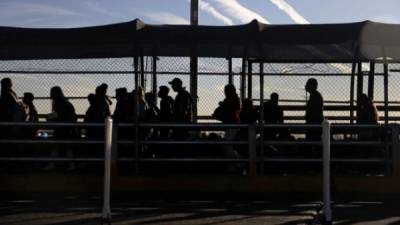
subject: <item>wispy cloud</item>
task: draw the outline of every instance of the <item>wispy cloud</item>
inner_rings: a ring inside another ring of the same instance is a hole
[[[179,16],[172,13],[159,11],[148,11],[140,13],[142,14],[142,15],[151,20],[154,22],[165,24],[190,24],[189,20]]]
[[[101,7],[97,2],[93,1],[85,1],[81,4],[86,8],[90,10],[95,13],[104,15],[108,17],[115,18],[124,18],[125,16],[121,14],[114,11],[111,11],[106,8],[108,7]]]
[[[216,9],[210,4],[202,0],[199,0],[199,5],[200,9],[210,14],[211,15],[215,18],[221,21],[226,25],[233,25],[233,23],[232,19],[231,19],[226,16],[225,16],[220,12]]]
[[[242,5],[236,0],[215,0],[218,4],[221,9],[232,17],[237,19],[243,23],[245,23],[249,22],[254,19],[256,19],[261,22],[265,23],[269,23],[265,18],[253,11],[247,8]]]
[[[295,8],[293,7],[288,3],[284,0],[269,0],[280,9],[286,13],[293,21],[299,24],[310,24],[310,22],[297,12]]]
[[[0,18],[9,17],[32,16],[75,16],[73,17],[80,16],[85,16],[84,14],[74,11],[60,7],[55,6],[47,4],[34,3],[30,3],[24,2],[26,3],[16,3],[2,4],[0,8]]]

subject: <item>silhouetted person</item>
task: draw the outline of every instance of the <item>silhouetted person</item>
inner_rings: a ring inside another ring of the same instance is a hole
[[[172,117],[174,122],[179,123],[188,123],[192,122],[192,107],[193,101],[191,96],[182,85],[182,80],[178,78],[174,78],[173,80],[169,82],[172,88],[177,94],[174,101],[173,110],[173,115]],[[188,133],[187,129],[183,128],[175,128],[173,131],[173,137],[176,138],[180,139],[184,139],[188,137]]]
[[[169,93],[169,88],[166,86],[160,86],[159,88],[158,97],[161,98],[160,105],[159,122],[162,123],[169,123],[173,121],[172,114],[173,116],[173,109],[174,101],[172,97],[168,95]],[[169,137],[170,133],[170,129],[166,128],[160,128],[160,138],[164,139]]]
[[[28,92],[26,93],[24,93],[23,102],[28,108],[29,110],[29,114],[27,120],[27,121],[32,122],[38,122],[39,120],[38,113],[36,108],[34,104],[33,103],[34,99],[34,95],[32,93]]]
[[[3,78],[1,81],[1,85],[0,108],[0,121],[5,122],[22,122],[26,121],[28,114],[28,107],[23,103],[18,101],[17,95],[12,89],[12,82],[10,78]],[[14,127],[9,128],[5,127],[0,127],[0,137],[12,137],[21,136],[18,128]]]
[[[224,87],[225,98],[221,103],[220,101],[219,106],[216,110],[213,116],[215,118],[223,122],[224,123],[239,123],[240,121],[239,115],[240,109],[240,99],[237,93],[236,94],[236,89],[233,84],[229,84]]]
[[[305,86],[305,90],[309,93],[309,100],[307,101],[305,117],[306,117],[306,124],[321,124],[324,119],[323,112],[323,99],[321,95],[317,90],[318,86],[318,81],[314,78],[310,78],[307,82]],[[306,137],[307,139],[312,140],[321,140],[321,136],[322,132],[319,128],[319,130],[311,130],[307,132]]]
[[[284,121],[283,112],[282,108],[279,105],[279,95],[275,92],[270,95],[270,100],[264,103],[264,120],[266,124],[283,124]],[[282,131],[282,129],[266,129],[265,132],[265,138],[268,139],[277,139],[280,135],[280,131]]]
[[[86,123],[94,123],[99,122],[97,117],[96,106],[96,96],[92,93],[87,96],[87,97],[89,104],[89,106],[85,114],[84,121]],[[101,132],[98,131],[100,130],[93,127],[87,127],[86,130],[86,137],[91,139],[94,138],[99,138]]]
[[[365,94],[363,94],[359,97],[358,101],[357,118],[357,123],[360,124],[378,124],[378,120],[379,118],[377,109],[372,99]],[[377,131],[373,129],[363,129],[359,131],[359,139],[363,140],[367,140],[372,139],[377,137]]]
[[[50,97],[52,100],[52,113],[48,116],[48,120],[52,122],[77,122],[77,117],[74,106],[72,105],[64,95],[61,88],[59,86],[51,87],[50,93]],[[54,137],[61,139],[71,138],[72,137],[76,137],[76,132],[75,128],[55,128],[54,131]]]
[[[224,89],[225,99],[219,103],[219,114],[218,119],[224,123],[239,123],[240,121],[239,114],[241,105],[240,103],[240,99],[233,84],[227,84]],[[239,153],[234,149],[232,145],[224,145],[223,148],[225,156],[229,158],[240,158]],[[227,129],[225,133],[224,140],[230,141],[235,139],[240,129]],[[227,164],[227,168],[226,168],[228,172],[234,172],[235,168],[233,164]]]
[[[128,120],[128,96],[127,89],[125,88],[119,88],[115,90],[116,94],[116,101],[117,101],[115,109],[113,114],[113,118],[115,122],[127,122]]]
[[[53,122],[60,122],[73,123],[77,121],[77,117],[74,106],[72,105],[64,95],[61,88],[59,86],[51,87],[50,93],[50,97],[52,100],[52,113],[50,113],[48,117],[48,121]],[[54,128],[54,132],[53,134],[54,138],[59,139],[74,139],[79,137],[79,133],[77,129],[73,127],[60,127],[58,128]],[[72,148],[74,147],[70,145],[63,146],[65,145],[57,145],[55,150],[51,153],[53,157],[57,157],[60,153],[65,151],[68,157],[73,157]],[[54,168],[54,163],[51,163],[46,166],[45,170],[49,170]],[[69,165],[68,170],[72,170],[75,168],[75,164],[72,161]]]
[[[95,102],[95,109],[97,117],[97,122],[103,122],[105,118],[109,117],[111,115],[110,111],[110,107],[112,103],[112,102],[108,96],[107,95],[107,91],[108,85],[104,83],[96,87],[95,94],[96,99]]]
[[[156,97],[154,93],[150,92],[149,92],[145,94],[145,99],[148,105],[148,108],[146,109],[144,121],[148,123],[157,123],[158,121],[160,110],[157,105]],[[157,128],[154,128],[150,129],[144,129],[143,132],[145,132],[147,138],[151,138],[153,139],[158,137],[158,130]]]
[[[29,122],[38,122],[39,120],[38,113],[35,106],[33,102],[34,100],[34,96],[32,93],[26,92],[28,93],[24,93],[23,100],[23,102],[28,109],[28,116],[26,121]],[[36,137],[37,129],[35,128],[25,128],[23,134],[24,132],[24,137]]]
[[[17,94],[12,90],[12,82],[10,78],[3,78],[1,81],[1,86],[0,107],[0,121],[12,122],[13,121],[24,121],[23,115],[20,114],[22,114],[18,100]]]
[[[130,94],[128,98],[129,98],[128,110],[129,118],[130,121],[135,122],[136,116],[138,120],[139,121],[144,121],[145,119],[146,111],[148,107],[148,105],[144,97],[145,94],[143,89],[140,85],[137,90],[139,91],[133,90]]]
[[[371,98],[366,95],[367,94],[362,94],[359,99],[358,102],[357,119],[357,123],[362,124],[377,124],[378,122],[378,112],[376,107]]]

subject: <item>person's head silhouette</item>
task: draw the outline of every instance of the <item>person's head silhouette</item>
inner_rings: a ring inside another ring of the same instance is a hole
[[[1,81],[1,86],[2,90],[8,90],[12,88],[12,80],[10,78],[6,77],[7,78],[3,78]]]
[[[25,93],[24,94],[23,99],[23,103],[27,104],[31,104],[32,103],[34,99],[34,95],[32,93],[28,92],[27,92]]]
[[[228,98],[232,97],[236,97],[237,95],[235,86],[233,84],[229,84],[225,86],[224,91],[226,97]]]
[[[158,97],[163,98],[168,96],[170,89],[166,86],[160,86],[159,88]]]
[[[90,93],[87,97],[88,100],[90,105],[94,105],[95,103],[96,98],[94,94],[92,93]]]
[[[182,85],[182,80],[178,78],[174,78],[173,80],[169,82],[169,83],[174,91],[177,92],[183,88]]]
[[[316,91],[318,87],[318,83],[316,79],[315,78],[312,78],[308,79],[306,84],[305,86],[305,90],[310,93],[314,92]]]
[[[51,88],[50,93],[50,98],[53,100],[64,100],[65,98],[64,94],[63,94],[62,90],[59,86],[55,86]]]
[[[278,104],[279,100],[279,95],[278,94],[274,92],[274,94],[273,92],[270,96],[270,102],[276,105]]]

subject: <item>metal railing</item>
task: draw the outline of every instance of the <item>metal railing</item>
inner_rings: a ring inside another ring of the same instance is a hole
[[[5,139],[0,139],[0,144],[10,144],[14,143],[23,144],[104,144],[104,158],[32,157],[0,157],[0,161],[104,161],[104,184],[103,211],[102,215],[103,221],[111,221],[110,196],[110,191],[112,163],[118,161],[133,161],[137,164],[144,162],[195,162],[248,163],[249,176],[263,175],[258,169],[271,162],[323,162],[323,193],[324,205],[323,209],[324,217],[327,221],[331,221],[330,198],[330,168],[331,162],[373,163],[382,163],[391,164],[387,167],[392,168],[393,174],[400,175],[400,127],[397,123],[388,126],[370,125],[356,125],[330,124],[327,120],[321,125],[287,124],[278,124],[274,125],[260,124],[164,124],[138,124],[126,123],[118,124],[107,118],[104,123],[26,123],[4,122],[0,123],[0,128],[61,128],[104,128],[104,140],[50,140],[42,139],[30,140],[13,138]],[[183,145],[248,145],[248,158],[199,158],[195,157],[189,158],[148,158],[138,157],[139,145]],[[117,135],[120,128],[136,128],[136,130],[155,128],[179,128],[194,131],[223,131],[229,129],[247,129],[247,140],[197,140],[148,140],[137,138],[133,140],[119,140]],[[266,157],[261,150],[259,155],[256,150],[262,146],[322,146],[322,158],[298,158]],[[383,158],[331,158],[331,146],[371,146],[384,148],[387,155]],[[261,137],[257,136],[257,130],[264,129],[289,129],[291,133],[300,134],[311,129],[322,129],[322,140],[311,141],[307,140],[265,140],[261,131]],[[385,134],[383,139],[362,141],[356,140],[332,140],[332,134],[350,132],[349,136],[356,135],[360,130],[384,129]],[[126,158],[115,158],[118,146],[122,144],[129,145],[135,145],[136,157]]]

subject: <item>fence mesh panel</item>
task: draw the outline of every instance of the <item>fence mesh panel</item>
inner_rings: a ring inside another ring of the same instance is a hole
[[[74,105],[78,114],[84,114],[88,106],[87,95],[94,92],[95,88],[103,82],[109,85],[108,94],[114,97],[116,88],[125,87],[130,91],[134,89],[135,84],[133,58],[119,58],[117,59],[87,59],[65,60],[35,60],[13,61],[0,61],[1,78],[8,77],[12,78],[14,84],[13,88],[20,97],[25,92],[32,92],[36,97],[35,103],[40,114],[51,113],[51,103],[48,99],[50,88],[54,86],[61,86],[66,96],[71,97],[71,101]],[[304,105],[306,98],[304,86],[308,78],[315,77],[319,83],[319,90],[323,96],[326,104],[349,105],[350,98],[351,64],[334,64],[330,63],[308,64],[301,64],[265,63],[264,68],[264,98],[269,100],[269,96],[272,92],[276,92],[280,95],[281,105]],[[218,104],[224,97],[223,89],[228,82],[228,60],[224,58],[199,58],[198,63],[199,76],[198,81],[198,109],[199,115],[211,115]],[[181,78],[185,87],[190,91],[190,57],[158,57],[157,62],[157,85],[171,86],[167,83],[175,77]],[[389,64],[389,100],[392,105],[398,105],[400,81],[400,64]],[[381,106],[384,99],[383,78],[383,68],[382,64],[377,64],[374,91],[374,100]],[[255,104],[259,104],[260,93],[259,72],[259,64],[253,62],[252,94]],[[152,91],[152,70],[153,64],[152,57],[144,57],[145,83],[146,91]],[[242,59],[235,58],[231,61],[234,77],[234,83],[239,94],[240,90],[242,63]],[[350,112],[343,111],[331,112],[324,114],[330,116],[349,116]],[[305,112],[291,111],[284,114],[288,116],[302,116]],[[368,77],[364,75],[364,94],[368,89]],[[369,71],[369,63],[362,66],[364,71]],[[399,116],[398,112],[392,111],[389,116]],[[175,93],[171,90],[170,95],[174,97]],[[383,112],[379,112],[382,117]]]

